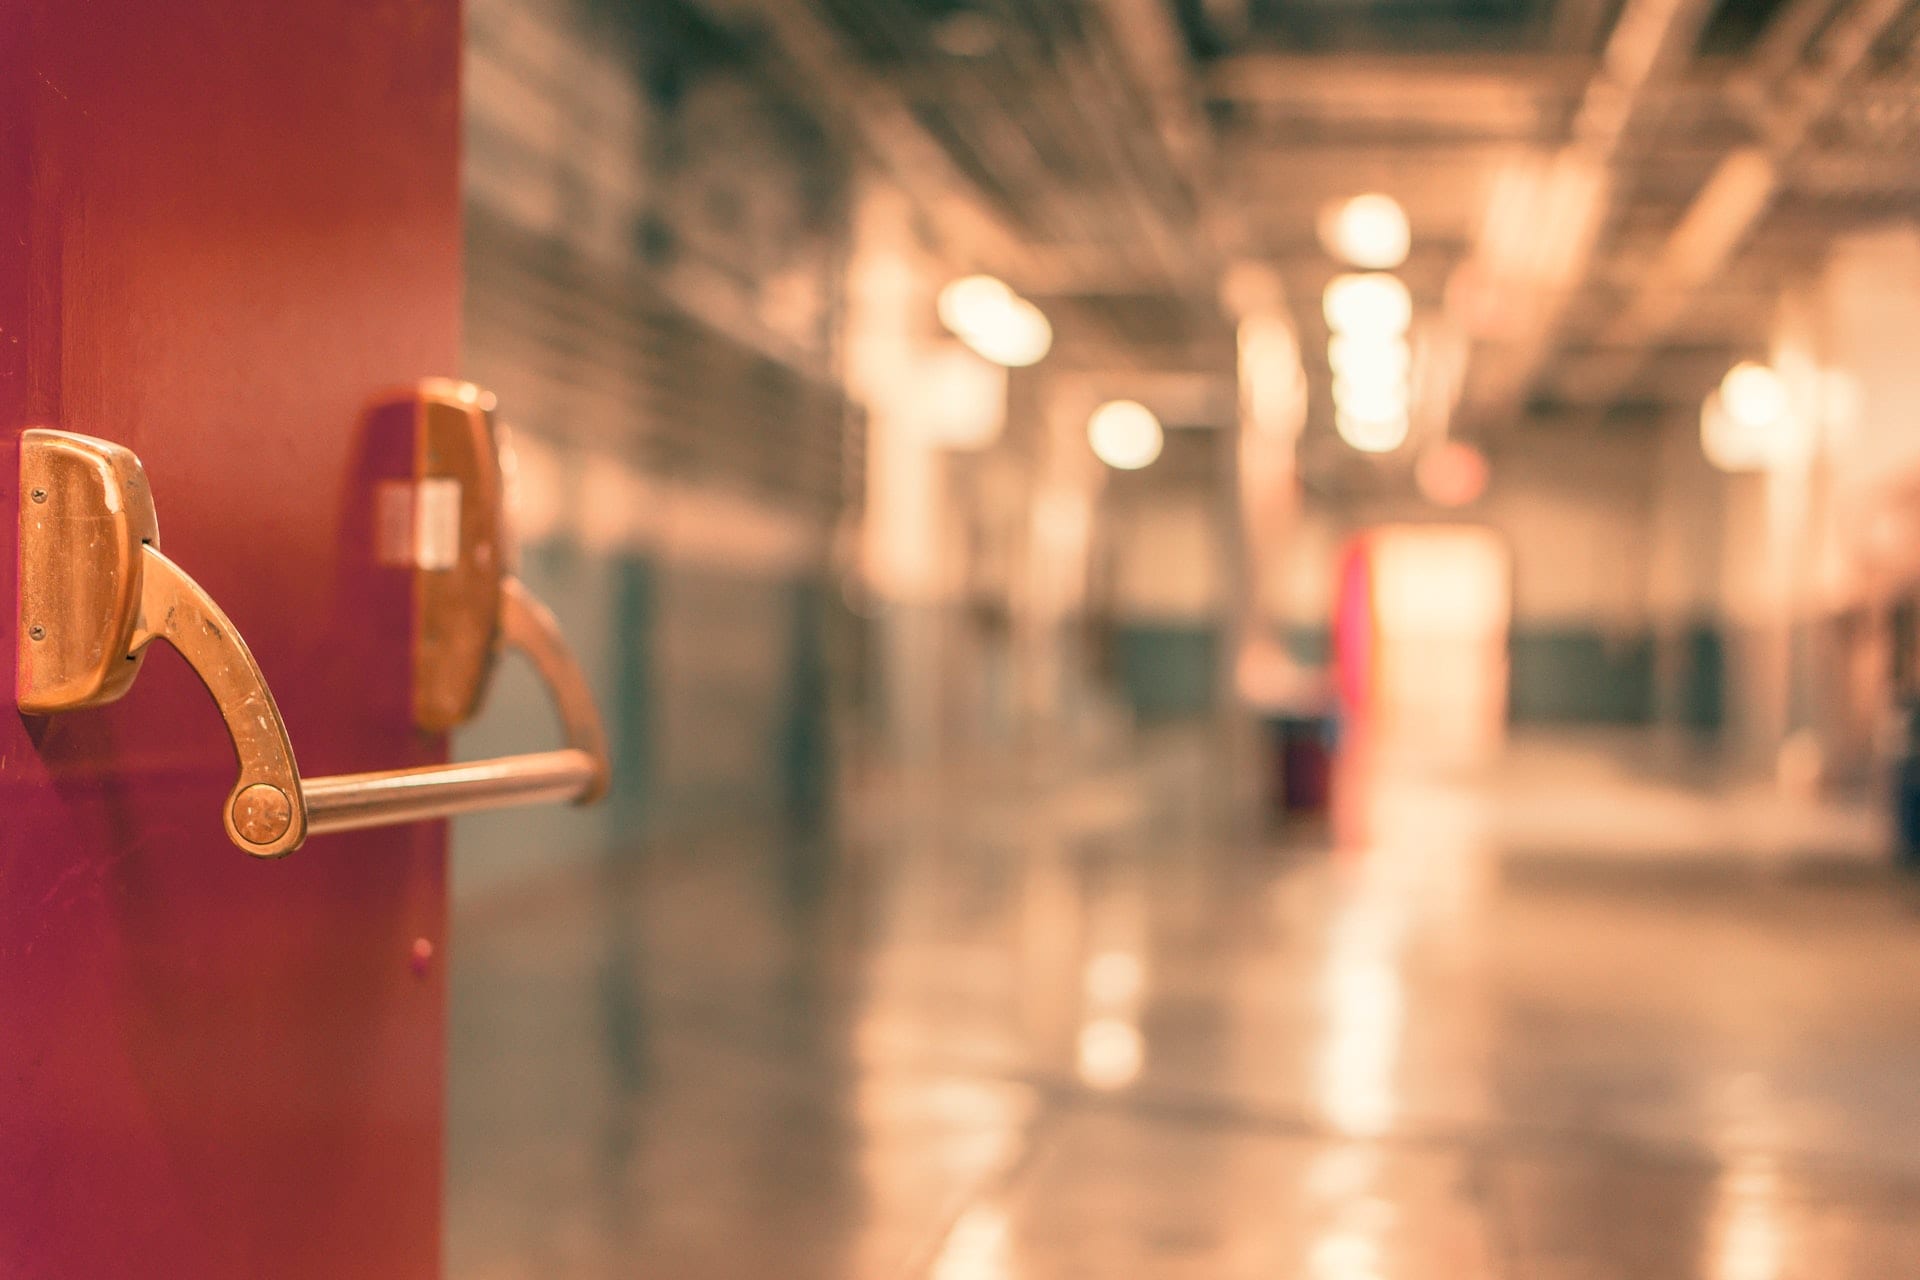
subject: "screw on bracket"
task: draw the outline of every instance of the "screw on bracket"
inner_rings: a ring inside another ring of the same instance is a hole
[[[48,494],[46,489],[36,487],[30,491],[30,496],[33,502],[38,503],[43,503],[47,501]]]
[[[46,632],[44,626],[38,625],[34,625],[29,628],[28,633],[31,640],[40,641],[45,638]]]

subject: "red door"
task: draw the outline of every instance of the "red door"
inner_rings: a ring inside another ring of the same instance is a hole
[[[392,768],[443,759],[444,743],[410,728],[407,599],[369,561],[362,414],[379,393],[458,368],[458,0],[0,0],[0,582],[0,673],[14,671],[18,434],[39,425],[104,437],[133,448],[152,482],[165,549],[222,604],[261,662],[306,773]],[[433,823],[316,837],[282,862],[254,861],[227,841],[220,817],[235,761],[215,706],[175,652],[156,647],[131,693],[114,706],[42,719],[0,713],[0,1276],[55,1280],[131,1277],[432,1277],[438,1269],[443,1053],[444,827]]]

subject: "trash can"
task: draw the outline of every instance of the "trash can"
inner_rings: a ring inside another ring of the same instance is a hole
[[[1332,717],[1324,714],[1282,714],[1267,716],[1266,723],[1270,748],[1270,801],[1272,817],[1279,820],[1324,814],[1329,806],[1334,742],[1334,723]]]
[[[1892,787],[1894,811],[1895,863],[1902,870],[1920,875],[1920,704],[1911,704],[1904,708],[1900,718],[1901,731],[1895,745]]]

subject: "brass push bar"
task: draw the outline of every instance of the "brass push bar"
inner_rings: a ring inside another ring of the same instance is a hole
[[[435,767],[339,775],[303,781],[309,833],[318,834],[522,804],[595,801],[605,792],[608,779],[608,761],[598,712],[578,665],[566,647],[552,614],[516,579],[509,577],[502,582],[502,630],[504,643],[528,656],[555,697],[570,746],[565,749]]]
[[[415,575],[414,718],[420,728],[442,732],[472,715],[499,647],[516,648],[530,659],[557,702],[568,743],[564,749],[465,763],[302,779],[287,730],[258,665],[231,621],[197,582],[160,552],[154,505],[138,458],[121,445],[64,431],[33,429],[20,439],[20,603],[16,689],[20,711],[43,715],[110,703],[128,691],[151,641],[164,639],[181,654],[209,690],[225,722],[240,767],[222,819],[231,841],[250,854],[268,859],[292,852],[311,834],[402,823],[512,805],[599,799],[608,786],[608,760],[601,723],[589,689],[552,616],[507,570],[498,455],[491,427],[491,398],[464,383],[426,382],[402,407],[415,430],[415,482],[397,491],[406,499],[407,546],[388,561],[412,564]]]

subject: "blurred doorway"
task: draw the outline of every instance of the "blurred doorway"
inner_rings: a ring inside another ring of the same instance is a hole
[[[1474,763],[1488,758],[1503,741],[1507,699],[1507,649],[1511,610],[1511,562],[1504,540],[1487,528],[1465,525],[1387,525],[1365,531],[1348,543],[1341,574],[1336,649],[1340,696],[1348,723],[1364,741],[1385,751],[1447,763]]]

